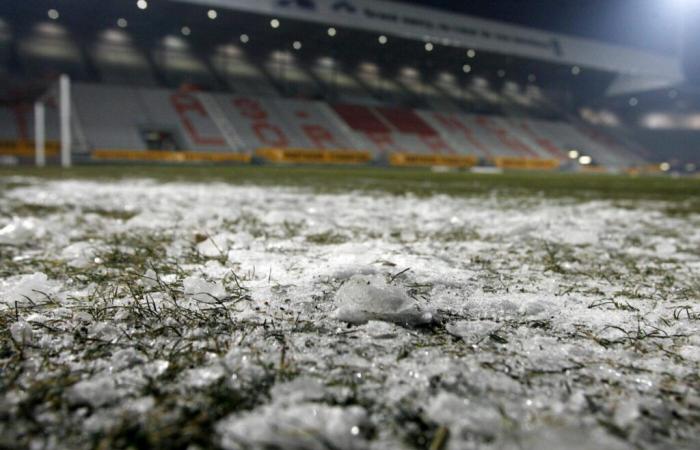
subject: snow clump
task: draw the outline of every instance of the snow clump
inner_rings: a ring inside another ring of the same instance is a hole
[[[45,229],[38,224],[34,219],[29,218],[23,219],[15,216],[10,223],[0,229],[0,244],[19,246],[27,243],[38,238],[44,237]]]
[[[407,326],[413,326],[431,323],[434,319],[432,312],[423,309],[416,300],[412,299],[401,289],[390,285],[382,278],[378,276],[354,275],[336,292],[335,299],[336,308],[334,315],[336,319],[353,324],[364,324],[372,320],[379,320]]]
[[[40,272],[32,274],[14,276],[0,281],[0,301],[10,306],[14,306],[15,303],[22,305],[29,303],[35,303],[48,298],[46,297],[58,292],[59,288],[57,283],[48,279],[47,275]]]
[[[221,283],[209,282],[197,276],[189,276],[183,280],[183,286],[185,295],[196,302],[212,303],[218,299],[223,299],[226,295],[226,291],[224,287]]]
[[[218,423],[216,428],[221,437],[221,446],[226,449],[257,449],[280,448],[292,450],[324,450],[330,447],[340,450],[359,450],[367,448],[367,442],[361,434],[361,428],[366,419],[366,412],[360,406],[341,407],[310,403],[303,403],[295,406],[284,407],[274,404],[261,407],[243,416],[231,416]]]

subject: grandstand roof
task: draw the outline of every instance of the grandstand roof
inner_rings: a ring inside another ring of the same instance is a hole
[[[561,34],[464,15],[459,15],[421,6],[405,5],[379,0],[173,0],[179,2],[234,9],[262,14],[388,33],[406,38],[413,38],[445,45],[479,49],[564,64],[571,64],[629,75],[662,78],[672,81],[681,81],[682,77],[680,58]]]
[[[529,0],[525,9],[522,0],[471,0],[467,1],[451,0],[392,0],[399,2],[436,8],[529,27],[554,32],[592,39],[628,47],[675,54],[679,53],[679,38],[684,15],[683,8],[679,8],[683,0],[668,1],[648,0]]]

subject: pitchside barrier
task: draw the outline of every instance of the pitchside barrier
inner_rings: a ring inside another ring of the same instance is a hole
[[[188,163],[197,162],[248,164],[252,161],[252,155],[248,153],[181,151],[155,151],[111,149],[98,149],[91,152],[91,160],[97,162],[132,162],[136,161],[143,162]],[[255,151],[255,156],[266,163],[279,164],[361,165],[373,163],[372,155],[366,151],[289,148],[262,148]],[[431,167],[438,166],[460,168],[470,168],[478,165],[478,157],[471,155],[453,155],[398,153],[391,153],[388,159],[389,165],[395,167]],[[533,159],[510,157],[497,157],[492,161],[496,167],[508,170],[557,170],[560,166],[559,161],[547,159]],[[49,155],[58,155],[58,143],[53,143]],[[26,147],[25,153],[29,155],[30,147]],[[0,142],[0,155],[2,147]]]
[[[560,161],[553,159],[536,159],[530,158],[508,157],[496,157],[492,159],[496,167],[504,169],[529,170],[557,170],[560,166]]]
[[[256,157],[268,162],[277,163],[321,164],[367,164],[372,162],[372,157],[370,153],[366,151],[342,150],[311,149],[293,148],[260,148],[255,153]]]
[[[140,150],[98,149],[91,153],[92,161],[112,161],[125,162],[129,161],[150,162],[166,162],[170,163],[179,162],[218,162],[241,163],[250,163],[252,158],[250,154],[242,153],[218,152],[169,151]]]
[[[402,153],[392,153],[389,157],[389,163],[391,166],[408,167],[426,167],[439,166],[463,168],[469,168],[475,166],[478,162],[478,158],[472,155],[450,155],[428,154]]]
[[[35,158],[36,149],[36,142],[33,140],[0,140],[0,156],[12,156],[20,158]],[[57,141],[46,141],[44,144],[44,152],[46,157],[58,157],[60,150],[60,143]]]

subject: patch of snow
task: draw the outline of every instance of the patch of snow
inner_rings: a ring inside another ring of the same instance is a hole
[[[292,450],[325,450],[331,447],[338,450],[360,450],[368,448],[368,444],[360,431],[366,419],[366,412],[359,406],[341,407],[310,403],[304,403],[287,407],[276,405],[264,406],[246,414],[227,418],[217,424],[216,429],[221,439],[221,444],[224,449],[237,449],[246,448],[253,449],[282,448]]]
[[[10,327],[10,332],[12,337],[14,341],[21,345],[31,344],[33,339],[33,332],[31,324],[24,321],[18,321],[11,324]]]
[[[450,323],[445,326],[448,332],[463,339],[467,344],[476,345],[487,339],[493,333],[499,329],[501,325],[495,322],[485,320],[481,321],[459,321]]]
[[[220,233],[214,236],[209,237],[205,240],[197,245],[197,251],[203,256],[211,258],[226,256],[229,249],[229,244],[232,239],[231,233],[225,233]]]
[[[184,374],[184,381],[185,385],[191,388],[203,388],[209,386],[214,383],[217,382],[227,374],[224,367],[219,364],[213,364],[215,365],[190,369]]]
[[[319,401],[325,396],[325,390],[323,384],[317,379],[303,376],[298,377],[291,381],[277,384],[272,388],[271,393],[272,400],[278,404],[284,403],[291,405],[309,401]]]
[[[494,436],[504,425],[503,417],[496,406],[481,400],[464,398],[447,392],[441,392],[427,405],[426,413],[430,419],[439,424],[446,425],[457,434],[464,432],[469,432]]]
[[[226,296],[226,291],[223,285],[217,282],[210,282],[200,277],[192,275],[183,280],[184,293],[191,299],[197,302],[208,303],[212,303],[222,299]]]
[[[16,303],[22,305],[28,303],[36,303],[41,301],[45,301],[51,296],[55,294],[59,291],[59,287],[58,283],[48,279],[47,275],[41,272],[37,272],[29,275],[20,275],[8,278],[0,281],[0,301],[11,307]]]
[[[41,238],[46,234],[45,228],[33,218],[25,218],[13,217],[11,222],[0,229],[0,244],[19,246]]]
[[[95,259],[97,254],[97,250],[94,245],[89,242],[76,242],[64,248],[61,252],[61,256],[70,266],[78,268],[85,268],[95,263]]]

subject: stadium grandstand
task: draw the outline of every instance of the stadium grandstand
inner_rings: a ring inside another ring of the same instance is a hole
[[[685,79],[680,56],[671,56],[422,7],[372,0],[117,0],[61,2],[36,0],[0,3],[0,150],[6,162],[32,162],[40,145],[50,162],[58,158],[62,141],[74,162],[125,161],[165,161],[369,164],[405,166],[491,167],[601,171],[637,170],[695,172],[700,162],[700,96]],[[71,81],[60,88],[59,76]]]

